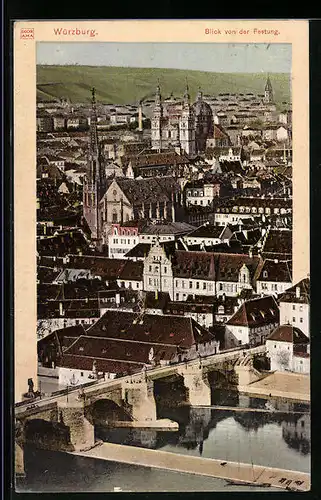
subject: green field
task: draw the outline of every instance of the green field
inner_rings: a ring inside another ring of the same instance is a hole
[[[154,93],[156,85],[159,79],[163,96],[168,97],[172,91],[176,96],[183,94],[187,79],[192,99],[195,99],[198,88],[201,87],[204,93],[215,94],[226,92],[244,92],[263,93],[267,75],[260,73],[219,73],[187,70],[169,69],[112,67],[76,66],[61,66],[39,65],[37,69],[37,97],[39,101],[65,97],[70,99],[72,103],[88,102],[91,96],[90,89],[95,86],[97,99],[101,103],[135,104],[141,99]],[[271,73],[270,78],[273,87],[275,100],[278,105],[282,106],[282,101],[290,102],[290,74],[282,73]]]

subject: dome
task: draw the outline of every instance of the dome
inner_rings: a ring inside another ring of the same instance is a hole
[[[212,117],[212,111],[210,105],[204,101],[203,101],[202,98],[198,99],[197,100],[192,106],[193,113],[194,113],[196,117],[201,116],[208,116]]]

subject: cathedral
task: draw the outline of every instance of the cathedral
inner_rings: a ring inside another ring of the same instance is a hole
[[[203,99],[202,93],[199,89],[196,102],[191,105],[188,86],[186,86],[185,92],[182,101],[178,102],[172,98],[163,103],[159,85],[156,90],[155,105],[153,112],[151,128],[151,134],[152,148],[159,151],[166,149],[172,149],[183,152],[191,156],[205,152],[207,138],[213,133],[214,122],[211,107]]]
[[[136,179],[123,177],[106,177],[106,165],[98,139],[97,126],[97,118],[95,92],[93,88],[92,95],[92,104],[90,120],[90,136],[87,161],[87,169],[83,184],[83,217],[91,231],[91,238],[97,247],[101,247],[107,243],[112,224],[118,223],[122,224],[134,220],[142,219],[175,221],[183,203],[180,186],[171,175]]]

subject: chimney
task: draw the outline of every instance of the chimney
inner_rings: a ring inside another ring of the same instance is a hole
[[[296,298],[299,299],[300,297],[300,287],[298,286],[296,286]]]

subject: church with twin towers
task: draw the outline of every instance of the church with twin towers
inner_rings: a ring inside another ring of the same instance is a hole
[[[191,156],[205,153],[207,139],[213,137],[214,123],[218,123],[214,117],[212,108],[208,102],[203,98],[203,93],[199,87],[195,103],[191,103],[189,89],[187,83],[182,99],[176,99],[172,95],[163,101],[159,84],[156,89],[154,106],[151,123],[151,139],[152,149],[160,151],[168,149],[174,149],[179,152],[183,152]],[[260,100],[260,104],[264,107],[273,105],[274,100],[271,82],[268,75],[264,91],[264,94]]]
[[[187,84],[182,100],[179,102],[172,96],[164,102],[162,101],[161,90],[159,84],[156,89],[155,102],[151,125],[151,137],[152,149],[160,151],[167,149],[179,149],[189,155],[193,155],[205,152],[207,138],[213,133],[214,124],[212,111],[210,105],[203,100],[203,95],[200,89],[199,89],[195,103],[191,104],[189,89]]]

